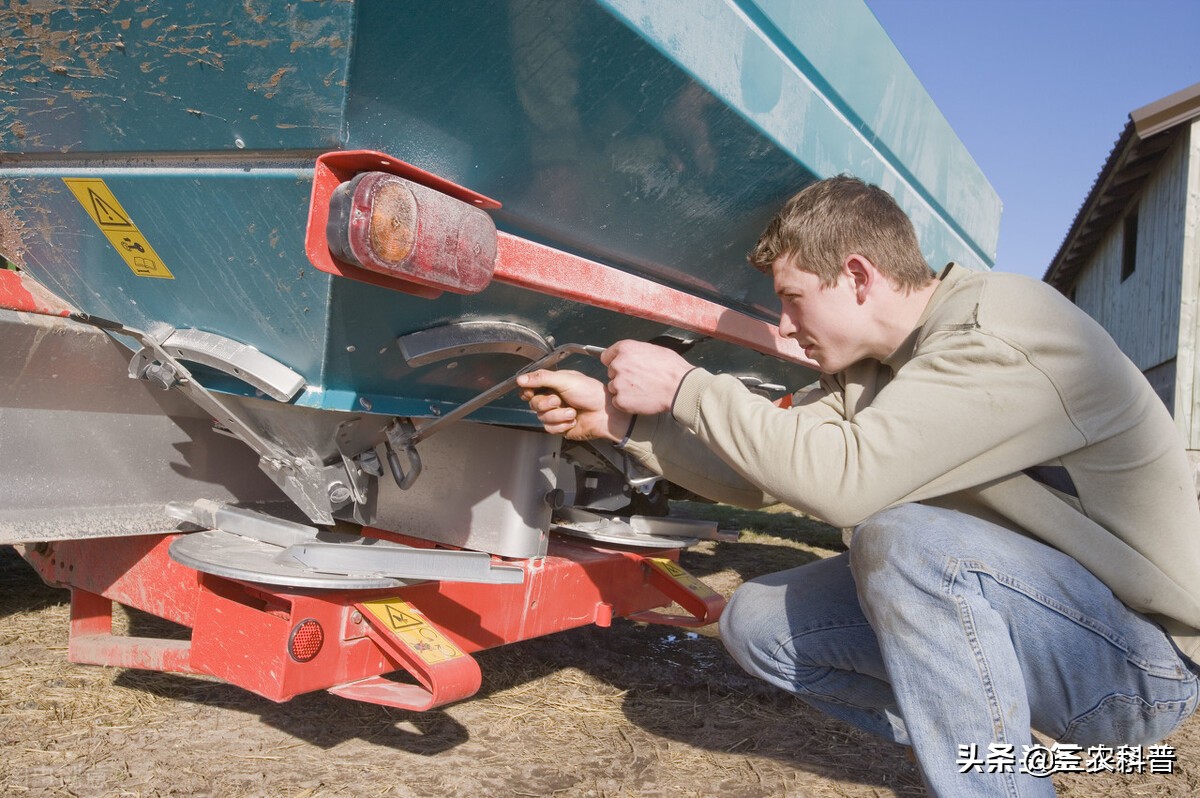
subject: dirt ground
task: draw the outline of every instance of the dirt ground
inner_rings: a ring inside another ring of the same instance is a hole
[[[729,798],[768,796],[924,796],[918,775],[899,747],[871,739],[812,710],[795,698],[743,675],[722,649],[711,626],[696,633],[619,621],[609,629],[585,628],[477,654],[485,676],[480,694],[464,702],[421,714],[362,704],[319,692],[279,705],[227,685],[199,678],[69,664],[66,660],[67,593],[45,586],[11,548],[0,546],[0,796],[283,796],[297,798],[336,796],[722,796]],[[722,526],[745,529],[741,543],[705,543],[684,555],[683,565],[726,595],[744,579],[830,555],[839,545],[834,531],[785,513],[721,512]],[[1200,717],[1168,739],[1179,757],[1172,774],[1054,776],[1062,796],[1192,796],[1200,793]],[[700,515],[716,511],[694,504],[684,512]]]

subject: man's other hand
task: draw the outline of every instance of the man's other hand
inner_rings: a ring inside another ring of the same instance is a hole
[[[606,389],[612,398],[612,405],[618,410],[631,415],[651,415],[670,411],[675,395],[684,376],[694,367],[672,350],[651,344],[632,340],[623,340],[607,348],[600,360],[607,366],[610,379]]]

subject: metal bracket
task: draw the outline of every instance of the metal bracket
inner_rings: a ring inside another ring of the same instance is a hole
[[[424,365],[458,355],[502,352],[528,357],[535,352],[541,356],[511,376],[458,406],[450,412],[419,428],[406,419],[399,419],[387,428],[387,454],[393,475],[399,487],[406,490],[412,486],[421,473],[422,465],[416,445],[447,426],[507,394],[517,386],[517,380],[521,375],[538,369],[554,367],[569,356],[580,354],[598,357],[605,351],[602,347],[578,344],[565,344],[551,350],[545,339],[527,327],[510,322],[462,322],[412,333],[398,338],[398,345],[410,366]],[[404,469],[397,454],[402,451],[408,461],[408,470]]]
[[[209,333],[193,330],[177,330],[167,325],[156,325],[147,332],[85,313],[73,313],[69,318],[110,332],[131,337],[141,345],[129,364],[129,376],[150,381],[165,389],[176,388],[213,417],[217,425],[250,446],[260,457],[259,466],[309,518],[318,523],[333,524],[332,510],[363,498],[363,481],[347,462],[328,466],[294,455],[282,446],[267,438],[243,419],[236,409],[196,381],[181,359],[199,362],[241,379],[280,402],[290,401],[304,386],[303,378],[289,368],[249,346]]]
[[[410,603],[399,599],[384,599],[354,604],[355,608],[367,622],[367,636],[397,659],[420,684],[406,684],[378,676],[328,688],[329,692],[342,697],[416,711],[423,711],[474,695],[481,685],[481,672],[477,661],[455,644],[436,626]]]
[[[400,336],[397,340],[400,351],[410,367],[417,367],[459,356],[481,354],[511,354],[532,360],[550,353],[552,347],[543,336],[526,326],[506,321],[477,320],[452,323]]]
[[[130,375],[136,378],[151,379],[164,388],[177,387],[197,405],[213,416],[215,420],[249,445],[262,457],[272,460],[291,460],[290,455],[280,447],[263,437],[248,425],[228,406],[195,380],[188,369],[162,346],[159,336],[165,339],[176,331],[163,325],[156,335],[86,313],[78,312],[69,315],[72,320],[92,325],[106,331],[127,336],[137,341],[142,347],[130,363]],[[153,370],[155,360],[161,368]]]
[[[714,622],[719,618],[726,604],[725,598],[682,568],[676,561],[666,558],[648,557],[644,559],[649,583],[687,611],[691,615],[676,615],[653,610],[630,614],[628,618],[635,621],[694,628],[705,626]]]
[[[787,393],[789,389],[785,385],[771,383],[767,383],[754,376],[743,375],[736,378],[752,392],[772,400],[776,395]]]
[[[343,462],[327,466],[316,464],[305,458],[286,455],[260,458],[259,466],[310,519],[319,524],[334,524],[332,510],[348,503],[355,497],[349,485],[355,484]]]
[[[606,441],[601,440],[587,441],[590,447],[616,470],[630,487],[642,494],[647,495],[653,490],[655,484],[663,478],[649,472],[638,465],[634,459],[627,454],[616,449],[614,445]]]
[[[706,521],[638,516],[624,517],[601,515],[576,507],[562,507],[555,511],[552,521],[554,528],[569,535],[600,542],[637,547],[668,549],[689,548],[697,544],[700,539],[727,539],[721,537],[716,523]]]
[[[264,394],[280,402],[288,402],[304,387],[305,381],[301,375],[253,347],[213,333],[192,329],[176,329],[164,326],[152,329],[150,334],[159,346],[152,348],[139,339],[143,346],[135,355],[130,365],[130,375],[138,379],[152,366],[154,360],[161,360],[163,351],[174,358],[199,363],[244,381]],[[168,364],[173,370],[177,364],[173,362]]]
[[[284,553],[316,572],[338,574],[367,573],[371,572],[407,580],[428,580],[498,584],[521,584],[525,574],[520,567],[494,565],[489,554],[474,551],[412,547],[370,539],[350,543],[308,542],[293,545]]]

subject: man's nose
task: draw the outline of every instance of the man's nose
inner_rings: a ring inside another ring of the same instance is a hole
[[[782,313],[780,319],[778,326],[778,332],[781,337],[786,339],[794,335],[797,329],[790,317],[788,313]]]

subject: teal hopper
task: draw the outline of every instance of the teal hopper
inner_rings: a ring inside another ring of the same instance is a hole
[[[12,3],[0,14],[0,255],[15,268],[0,273],[0,330],[11,346],[0,362],[0,483],[14,488],[0,509],[0,543],[161,533],[219,525],[213,505],[260,513],[233,532],[273,547],[286,521],[355,537],[363,527],[507,559],[545,558],[553,531],[674,551],[693,537],[633,517],[660,515],[677,492],[610,446],[566,444],[544,433],[510,387],[515,373],[544,361],[603,375],[595,354],[620,339],[648,340],[683,351],[694,364],[737,375],[752,389],[776,398],[813,381],[796,342],[779,338],[772,283],[745,264],[745,255],[785,198],[815,179],[849,172],[889,190],[912,217],[929,263],[991,268],[1001,210],[995,193],[865,5],[857,0],[507,0],[304,2],[95,1],[55,5]],[[274,549],[231,566],[219,538],[194,538],[180,555],[190,567],[231,578],[306,587],[332,569],[330,588],[385,587],[308,544],[305,563],[276,567]],[[434,567],[471,570],[462,557],[424,558]]]

